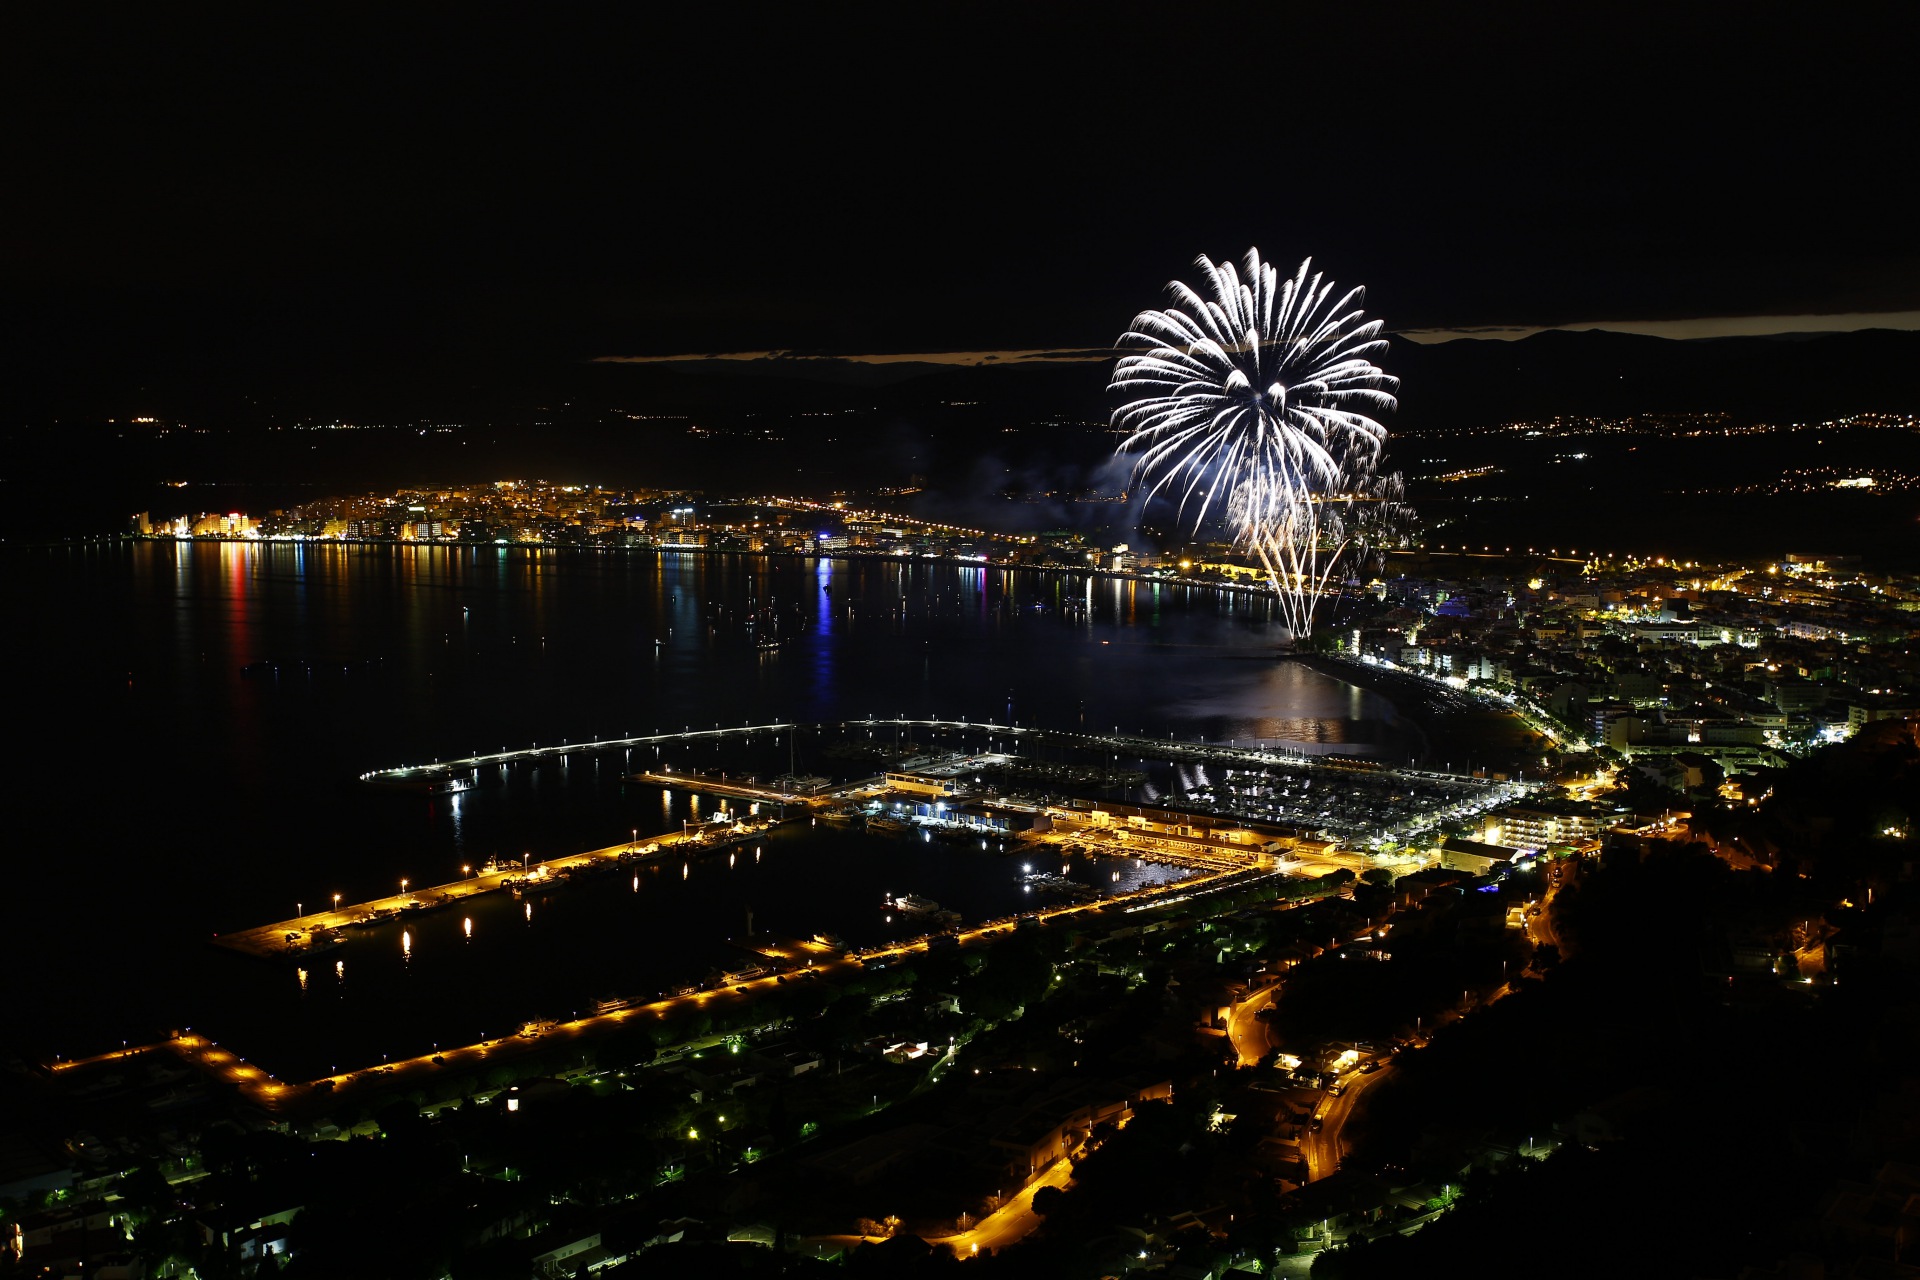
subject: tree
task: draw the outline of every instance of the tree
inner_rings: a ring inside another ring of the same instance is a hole
[[[1031,1205],[1034,1212],[1044,1218],[1052,1216],[1066,1199],[1067,1193],[1055,1186],[1045,1185],[1036,1190],[1032,1198]]]

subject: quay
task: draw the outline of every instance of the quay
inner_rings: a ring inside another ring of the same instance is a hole
[[[788,723],[772,723],[734,728],[717,725],[712,729],[694,730],[690,727],[678,733],[664,732],[542,747],[536,743],[525,749],[511,749],[420,765],[406,765],[359,774],[359,781],[379,787],[426,788],[449,784],[468,777],[481,767],[502,765],[522,760],[559,759],[577,753],[692,742],[702,740],[785,732],[801,727]]]
[[[857,782],[818,792],[801,792],[758,786],[751,779],[743,781],[724,776],[717,777],[698,773],[675,773],[665,770],[647,770],[634,775],[636,780],[665,788],[675,788],[753,802],[803,806],[812,809],[828,809],[846,794],[857,791],[869,785],[868,781]]]
[[[474,898],[519,887],[547,887],[575,873],[655,860],[674,852],[717,851],[759,836],[783,819],[758,819],[717,832],[711,826],[618,844],[586,852],[545,859],[531,867],[519,863],[477,873],[457,881],[359,902],[214,937],[214,944],[257,959],[295,961],[320,958],[345,945],[329,939],[334,931],[405,919],[446,909]]]

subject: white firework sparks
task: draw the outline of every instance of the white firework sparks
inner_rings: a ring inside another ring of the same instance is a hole
[[[1141,313],[1118,342],[1121,353],[1109,387],[1129,397],[1114,413],[1114,424],[1130,433],[1118,449],[1136,456],[1136,474],[1147,482],[1149,494],[1178,491],[1183,517],[1191,510],[1196,527],[1218,503],[1236,530],[1237,543],[1258,557],[1280,599],[1283,619],[1298,637],[1310,634],[1314,610],[1345,539],[1327,504],[1349,501],[1374,472],[1387,431],[1371,414],[1394,408],[1397,382],[1373,363],[1386,349],[1381,322],[1364,320],[1360,287],[1340,293],[1304,260],[1293,278],[1283,280],[1250,249],[1242,273],[1230,263],[1198,259],[1210,297],[1173,281],[1173,306]]]

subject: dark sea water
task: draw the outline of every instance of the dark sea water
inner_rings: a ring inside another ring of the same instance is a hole
[[[805,827],[780,829],[733,858],[664,865],[515,900],[502,896],[360,937],[306,976],[209,947],[211,935],[346,901],[444,881],[491,856],[542,858],[679,828],[691,800],[630,779],[651,765],[852,776],[871,771],[845,752],[859,735],[834,732],[646,752],[585,752],[489,771],[460,797],[382,793],[355,782],[370,769],[514,747],[691,727],[908,715],[1276,741],[1307,750],[1404,757],[1420,736],[1383,698],[1274,657],[1278,625],[1252,597],[1063,575],[927,563],[525,550],[136,543],[77,550],[14,550],[2,558],[16,607],[4,641],[14,710],[0,983],[8,1035],[29,1052],[81,1053],[187,1024],[299,1075],[495,1033],[611,995],[647,995],[706,969],[748,926],[799,935],[829,929],[856,943],[887,937],[881,894],[922,893],[974,920],[1019,909],[1018,857],[995,849]],[[1076,878],[1123,889],[1166,868],[1072,866]]]

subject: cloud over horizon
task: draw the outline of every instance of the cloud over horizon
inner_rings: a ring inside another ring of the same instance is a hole
[[[1495,325],[1449,328],[1389,329],[1389,334],[1427,346],[1468,339],[1516,341],[1541,333],[1603,331],[1682,340],[1809,333],[1841,333],[1875,329],[1920,331],[1920,309],[1907,311],[1710,317],[1663,320],[1586,321],[1555,325]],[[932,366],[959,368],[1033,366],[1096,363],[1116,358],[1112,348],[1057,348],[869,353],[839,353],[785,349],[652,355],[605,355],[592,358],[593,363],[647,364],[689,368],[707,365],[755,365],[764,368]]]
[[[1581,332],[1598,330],[1682,340],[1742,336],[1770,336],[1799,333],[1840,333],[1873,329],[1920,330],[1920,310],[1909,311],[1715,317],[1669,320],[1625,321],[1595,321],[1539,326],[1484,326],[1444,329],[1413,329],[1393,331],[1399,336],[1425,345],[1464,339],[1517,340],[1547,331]]]
[[[923,364],[959,367],[982,367],[992,365],[1024,365],[1098,362],[1115,358],[1112,349],[1045,348],[992,351],[970,351],[845,354],[779,350],[594,357],[593,363],[696,364],[715,362],[784,364],[822,364],[837,363],[877,365]]]

